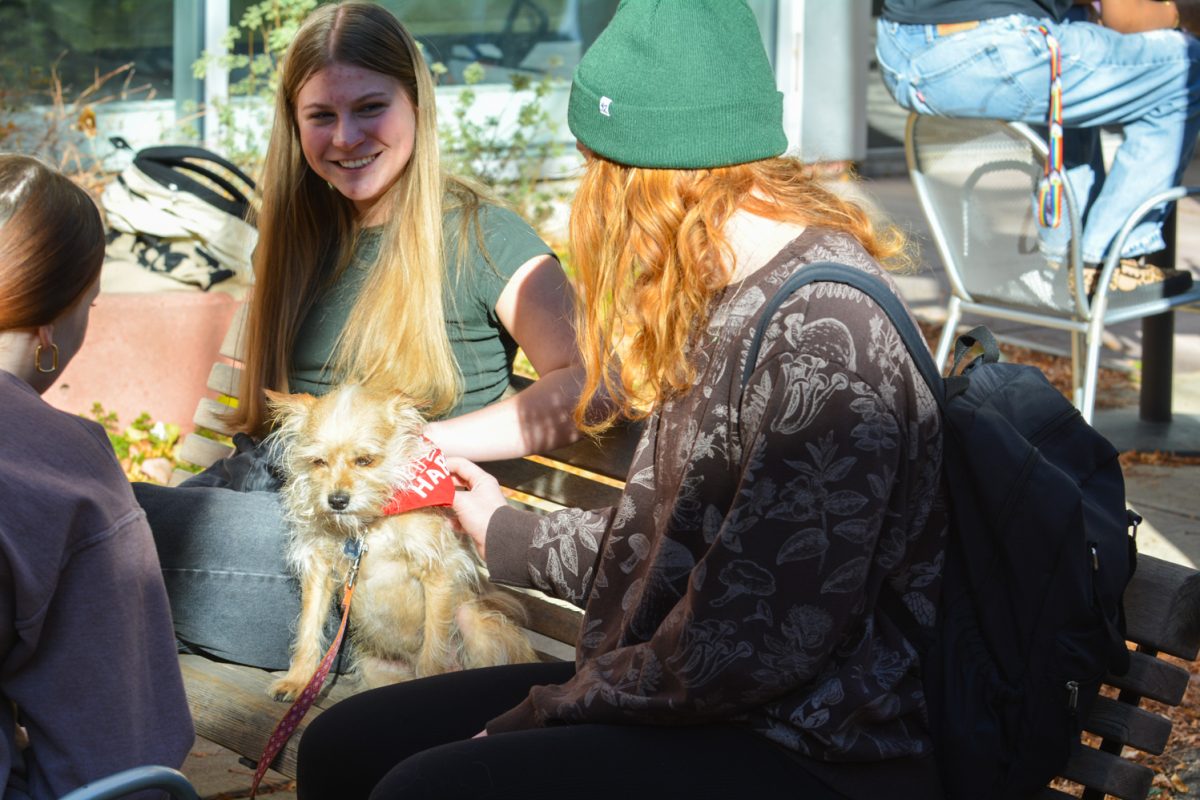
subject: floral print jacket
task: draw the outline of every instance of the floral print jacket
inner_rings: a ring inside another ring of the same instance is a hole
[[[542,517],[508,508],[497,511],[488,529],[488,562],[493,580],[537,587],[586,607],[574,678],[565,684],[534,688],[525,702],[488,724],[490,733],[563,723],[677,724],[725,720],[747,725],[772,740],[816,761],[874,762],[929,753],[915,647],[875,604],[887,583],[919,620],[932,623],[939,592],[946,526],[941,480],[941,425],[934,400],[885,313],[859,291],[839,284],[813,283],[797,292],[773,315],[750,380],[743,391],[740,377],[754,331],[767,300],[789,275],[818,260],[839,261],[889,279],[856,241],[839,233],[809,228],[760,270],[725,291],[711,317],[706,341],[696,348],[700,379],[692,392],[665,404],[650,417],[618,506],[600,511],[567,509]]]

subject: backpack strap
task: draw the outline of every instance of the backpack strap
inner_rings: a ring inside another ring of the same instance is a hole
[[[767,304],[755,331],[742,375],[741,386],[746,386],[755,368],[764,333],[778,308],[799,288],[815,282],[832,282],[848,285],[861,291],[869,297],[883,310],[899,333],[918,369],[924,378],[940,408],[944,410],[945,394],[949,389],[936,366],[926,344],[900,299],[884,282],[865,271],[834,262],[818,262],[805,266],[787,278]],[[956,351],[956,368],[960,357]]]
[[[251,204],[246,192],[223,175],[205,165],[204,162],[217,165],[238,178],[251,193],[256,189],[253,180],[229,161],[203,148],[184,146],[158,146],[141,149],[134,158],[134,164],[145,174],[161,185],[171,188],[178,186],[224,212],[241,219],[246,219]],[[193,175],[201,176],[222,189],[229,197],[224,196],[195,179]]]
[[[138,151],[137,155],[172,166],[194,166],[196,161],[214,163],[235,176],[253,190],[256,184],[251,177],[244,172],[236,165],[218,154],[203,148],[185,145],[165,145],[148,147]]]

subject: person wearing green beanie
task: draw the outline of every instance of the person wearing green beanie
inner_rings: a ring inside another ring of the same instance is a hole
[[[583,57],[574,75],[568,109],[568,126],[577,139],[598,155],[620,163],[645,167],[686,169],[725,166],[777,156],[788,148],[782,122],[782,93],[778,91],[753,13],[742,0],[624,0],[612,20]]]
[[[856,288],[822,282],[783,295],[780,286],[814,262],[836,260],[894,285],[882,264],[903,262],[904,240],[891,226],[877,226],[860,207],[822,185],[806,166],[786,156],[778,93],[753,16],[743,0],[625,0],[577,68],[569,105],[569,122],[587,162],[571,210],[570,237],[578,296],[575,324],[588,377],[574,416],[580,428],[598,434],[622,418],[645,421],[620,502],[606,510],[565,509],[541,516],[509,507],[486,470],[461,458],[448,459],[458,485],[454,507],[460,527],[485,558],[492,581],[540,589],[586,608],[574,662],[512,665],[418,680],[352,697],[327,710],[309,726],[300,745],[299,797],[324,797],[305,784],[308,774],[355,775],[374,798],[577,797],[592,798],[937,798],[942,794],[925,718],[918,648],[877,603],[885,585],[920,619],[938,603],[947,524],[941,487],[942,433],[936,403],[884,312]],[[763,344],[751,361],[751,342],[761,327]]]

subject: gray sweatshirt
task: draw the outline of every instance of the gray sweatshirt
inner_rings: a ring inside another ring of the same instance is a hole
[[[179,767],[195,739],[178,664],[167,599],[150,530],[100,426],[51,408],[31,387],[9,373],[0,371],[0,794],[4,798],[55,798],[85,783],[132,766],[150,764]],[[30,747],[18,752],[14,735],[17,720],[28,729]]]

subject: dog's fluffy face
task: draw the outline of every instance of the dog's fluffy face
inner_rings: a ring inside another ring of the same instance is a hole
[[[424,418],[405,396],[374,391],[357,385],[346,385],[321,397],[268,393],[277,429],[271,436],[278,462],[288,475],[284,489],[285,503],[296,521],[349,532],[376,519],[396,486],[407,481],[406,467],[428,447],[422,440]]]

